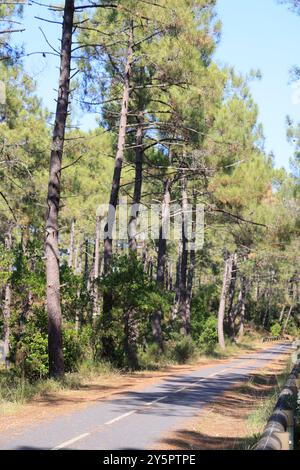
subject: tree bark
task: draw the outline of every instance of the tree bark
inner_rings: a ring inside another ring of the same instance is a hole
[[[281,324],[283,320],[285,310],[286,306],[285,304],[282,308],[279,319],[279,323]]]
[[[3,316],[3,335],[4,357],[5,365],[8,369],[9,365],[10,341],[10,329],[11,307],[11,284],[9,279],[4,288],[4,293]],[[10,251],[12,247],[12,240],[11,229],[5,234],[5,247],[7,251]],[[9,270],[10,272],[13,266],[9,266]]]
[[[133,200],[131,208],[131,213],[129,223],[129,228],[128,232],[129,236],[129,249],[133,252],[137,252],[137,221],[139,214],[139,208],[141,200],[142,185],[143,175],[143,130],[144,116],[142,111],[139,111],[137,118],[137,125],[135,147],[136,145],[135,154],[135,174],[134,189]]]
[[[60,200],[62,159],[64,143],[70,88],[71,53],[72,43],[72,35],[74,15],[74,0],[65,0],[61,46],[60,69],[59,84],[54,129],[53,129],[48,188],[47,203],[45,252],[46,264],[46,296],[48,319],[48,338],[49,372],[50,377],[57,378],[63,377],[64,373],[64,363],[62,347],[62,330],[61,332],[62,321],[60,295],[59,254],[58,241],[58,219]]]
[[[156,280],[158,285],[162,287],[164,286],[165,278],[166,250],[167,252],[167,240],[169,223],[170,205],[170,194],[171,182],[168,177],[164,182],[164,191],[162,207],[161,218],[161,223],[159,231],[158,253],[157,266],[157,275]]]
[[[232,257],[228,257],[225,262],[225,266],[224,270],[223,281],[220,299],[218,314],[218,338],[219,344],[222,350],[225,350],[224,329],[224,320],[226,304],[226,300],[228,288],[228,281],[231,277],[232,263]]]
[[[89,291],[90,287],[89,264],[89,241],[87,237],[85,237],[84,242],[84,280],[87,291]]]
[[[138,367],[137,347],[138,331],[136,317],[136,312],[134,308],[129,308],[125,313],[124,325],[125,339],[125,343],[124,348],[128,363],[129,369],[137,369]]]
[[[239,340],[241,340],[244,334],[245,313],[245,305],[247,289],[246,279],[244,275],[241,280],[241,287],[239,297],[239,308],[240,322],[238,334]]]
[[[288,325],[289,320],[291,316],[294,306],[292,305],[291,304],[286,320],[283,328],[283,332],[284,334]]]
[[[112,253],[112,232],[115,221],[115,213],[118,202],[122,168],[124,157],[124,152],[126,140],[126,130],[128,115],[130,92],[130,82],[133,59],[133,25],[131,25],[128,47],[127,57],[125,69],[123,93],[119,127],[117,150],[109,202],[108,216],[104,231],[104,251],[103,255],[104,271],[104,275],[108,274],[110,269]],[[109,289],[103,293],[103,314],[104,328],[109,329],[110,320],[113,303],[113,292]],[[105,357],[109,357],[112,345],[109,337],[103,337],[103,353]]]
[[[117,149],[112,184],[110,195],[108,215],[108,220],[105,227],[104,252],[104,273],[106,274],[109,269],[112,252],[112,232],[115,220],[115,212],[118,202],[122,168],[124,157],[124,153],[126,137],[126,131],[130,92],[130,82],[133,58],[133,32],[131,28],[128,47],[127,58],[125,69],[124,84],[120,119]]]
[[[173,319],[177,318],[178,314],[179,305],[180,293],[180,283],[181,269],[182,249],[182,244],[180,241],[179,246],[179,250],[178,257],[176,265],[176,269],[175,288],[175,293],[174,304],[172,313],[172,317]]]
[[[179,314],[181,321],[182,326],[181,331],[183,335],[189,335],[189,324],[187,304],[187,275],[188,253],[187,223],[188,222],[187,217],[188,202],[187,191],[187,182],[186,177],[183,173],[182,180],[182,186],[181,190],[182,200],[182,244],[181,261],[181,265],[179,281]]]
[[[187,279],[187,289],[186,312],[186,324],[187,334],[190,334],[190,324],[191,306],[193,291],[193,286],[195,269],[196,255],[195,249],[196,237],[196,209],[197,211],[195,191],[193,193],[193,197],[192,218],[192,229],[191,246],[189,252],[189,265]]]
[[[75,248],[74,244],[75,236],[75,219],[73,218],[71,223],[70,238],[69,252],[68,263],[68,267],[72,269],[74,265],[74,254]]]
[[[99,314],[99,291],[97,283],[99,275],[99,261],[100,263],[99,254],[100,231],[101,218],[97,214],[96,219],[95,242],[94,268],[93,291],[93,318],[97,317]]]
[[[233,305],[236,287],[237,273],[237,253],[232,254],[232,272],[229,287],[229,291],[228,312],[228,322],[231,336],[234,341],[235,335],[235,330],[234,325],[235,317],[234,319]]]
[[[158,250],[157,269],[156,282],[159,289],[164,289],[165,277],[166,256],[167,248],[167,240],[169,225],[170,203],[170,194],[171,182],[168,177],[164,182],[164,191],[162,207],[159,234]],[[160,351],[163,351],[163,344],[161,323],[162,319],[162,314],[161,310],[158,310],[153,313],[152,320],[152,330],[153,338],[155,342],[158,346]]]

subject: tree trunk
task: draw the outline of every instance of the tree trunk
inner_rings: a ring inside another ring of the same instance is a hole
[[[137,120],[136,142],[135,143],[136,148],[135,151],[135,174],[134,189],[133,200],[131,208],[131,213],[129,223],[129,248],[132,252],[136,252],[137,248],[137,221],[139,214],[139,208],[141,200],[142,185],[143,171],[143,130],[144,116],[142,111],[138,113]]]
[[[173,290],[173,266],[172,262],[169,263],[168,276],[168,290],[171,291]]]
[[[61,47],[60,70],[58,94],[54,128],[52,138],[52,146],[50,160],[49,180],[48,185],[46,225],[45,257],[46,259],[46,296],[48,319],[48,342],[49,364],[49,376],[55,378],[61,378],[64,374],[64,363],[62,347],[62,333],[61,329],[62,321],[60,295],[59,257],[58,238],[58,219],[60,200],[62,158],[63,152],[70,86],[71,51],[72,45],[72,36],[74,12],[74,0],[65,0]]]
[[[166,255],[167,247],[167,239],[169,227],[170,199],[170,192],[171,182],[168,177],[164,182],[164,191],[161,215],[161,219],[159,233],[158,252],[156,281],[158,288],[162,290],[164,288],[165,278]],[[161,326],[162,314],[161,310],[157,310],[152,317],[152,328],[153,338],[155,342],[158,346],[160,351],[163,351],[162,329]]]
[[[153,259],[151,256],[148,264],[148,274],[150,279],[153,280]]]
[[[131,25],[128,48],[124,79],[124,84],[119,129],[117,150],[111,190],[109,204],[107,223],[106,223],[104,232],[104,251],[103,255],[104,269],[104,275],[108,274],[110,269],[112,253],[112,233],[115,220],[115,213],[118,202],[122,168],[124,157],[124,152],[126,140],[126,131],[130,92],[130,82],[133,58],[133,26]],[[113,292],[109,289],[103,293],[103,316],[104,328],[108,331],[110,322],[111,312],[113,304]],[[110,337],[108,336],[103,338],[103,352],[105,357],[109,357],[111,352],[112,345]]]
[[[245,305],[247,289],[246,280],[245,276],[243,276],[241,280],[241,287],[239,297],[240,297],[239,308],[240,322],[238,334],[239,339],[240,341],[243,337],[244,333],[245,313]]]
[[[100,234],[100,230],[101,218],[97,214],[96,219],[95,244],[94,264],[93,281],[93,318],[97,317],[99,314],[99,291],[97,283],[98,282],[99,272],[99,250]]]
[[[178,257],[176,265],[176,270],[175,289],[175,293],[174,304],[172,313],[172,317],[173,319],[177,318],[178,314],[179,303],[180,293],[180,283],[181,269],[182,249],[182,244],[183,243],[179,242],[179,250]]]
[[[124,348],[129,368],[132,369],[137,369],[138,367],[137,347],[138,331],[136,317],[136,312],[134,308],[129,308],[125,313],[124,325],[125,339],[125,343]]]
[[[82,275],[83,257],[83,243],[81,243],[76,249],[75,264],[74,268],[77,276]],[[81,285],[78,285],[77,291],[76,294],[77,304],[75,312],[75,330],[77,333],[80,329],[81,325],[81,312],[80,305],[81,289]],[[82,276],[81,278],[81,283],[82,281]]]
[[[87,291],[89,291],[90,285],[89,266],[89,241],[87,237],[85,237],[84,242],[84,281]]]
[[[189,329],[189,323],[187,305],[187,275],[188,253],[187,225],[188,220],[187,219],[188,200],[187,195],[187,181],[185,176],[183,174],[182,179],[182,191],[181,189],[182,197],[182,242],[181,265],[179,281],[179,315],[181,320],[182,326],[181,331],[183,335],[188,335]]]
[[[279,319],[279,323],[281,324],[283,320],[285,310],[286,306],[285,304],[282,308]]]
[[[164,286],[165,276],[166,253],[167,247],[167,239],[169,227],[170,201],[170,192],[171,182],[169,178],[167,178],[164,183],[164,192],[162,208],[161,217],[161,223],[159,231],[158,253],[157,268],[157,275],[156,280],[158,285],[162,287]]]
[[[222,350],[225,350],[224,329],[224,320],[226,304],[226,300],[228,288],[228,282],[231,276],[232,264],[232,257],[228,257],[225,262],[225,266],[223,279],[223,283],[221,292],[219,308],[218,313],[218,338],[219,344]]]
[[[237,276],[237,253],[232,254],[232,273],[229,286],[229,291],[228,312],[228,322],[231,336],[234,341],[235,336],[234,321],[235,321],[233,309],[233,305],[235,293]]]
[[[289,320],[291,316],[293,309],[293,307],[295,306],[291,305],[286,319],[283,329],[283,332],[284,334],[288,325]]]
[[[9,365],[10,341],[10,328],[11,306],[11,284],[9,279],[4,288],[4,293],[3,316],[3,335],[4,357],[5,365],[8,369]],[[10,251],[12,247],[12,240],[11,229],[5,234],[5,250]],[[13,268],[10,266],[9,271]]]
[[[126,128],[127,124],[130,89],[130,81],[133,58],[133,32],[131,27],[126,64],[125,69],[124,84],[120,120],[119,129],[117,150],[111,190],[109,204],[108,216],[107,223],[105,227],[104,246],[104,273],[106,274],[109,269],[112,252],[112,232],[115,220],[115,211],[118,203],[121,175],[123,162],[126,137]]]
[[[72,269],[74,265],[74,254],[75,248],[74,244],[75,236],[75,219],[73,218],[71,223],[70,238],[69,252],[68,263],[69,268],[71,268]]]
[[[195,251],[196,235],[196,209],[197,211],[196,202],[196,198],[194,190],[193,192],[193,196],[192,219],[192,229],[191,246],[189,252],[189,264],[187,280],[187,290],[186,313],[186,320],[187,318],[186,324],[187,334],[190,334],[190,320],[191,306],[193,290],[194,275],[195,269],[196,255]]]

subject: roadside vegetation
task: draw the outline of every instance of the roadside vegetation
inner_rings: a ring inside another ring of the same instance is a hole
[[[161,0],[157,2],[117,0],[114,5],[81,9],[82,1],[66,0],[55,12],[57,22],[63,26],[57,59],[61,61],[59,83],[52,83],[58,93],[55,114],[46,110],[36,92],[36,83],[25,69],[22,59],[23,51],[11,27],[15,21],[22,22],[25,8],[30,15],[31,4],[18,5],[8,2],[0,6],[0,77],[5,86],[5,100],[0,100],[0,332],[1,341],[0,398],[1,403],[22,403],[37,395],[78,386],[91,375],[115,374],[162,368],[172,364],[185,364],[200,357],[219,358],[249,350],[265,336],[299,335],[300,306],[299,209],[300,130],[291,122],[287,133],[296,146],[290,170],[276,168],[273,156],[266,153],[258,109],[250,92],[251,81],[261,78],[258,70],[242,76],[231,67],[217,64],[213,56],[220,40],[221,24],[215,13],[216,0]],[[96,113],[98,118],[93,130],[83,131],[77,127],[77,117],[90,112]],[[123,234],[113,230],[120,223],[125,198],[127,217]],[[155,206],[156,210],[151,230],[145,212]],[[48,13],[46,6],[40,5],[42,16]],[[42,53],[41,61],[48,55],[52,50]]]

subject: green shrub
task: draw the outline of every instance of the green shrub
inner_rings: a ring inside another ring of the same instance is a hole
[[[166,355],[162,353],[157,343],[152,343],[145,349],[140,348],[138,352],[138,356],[139,364],[142,369],[147,369],[154,370],[158,369],[162,365],[167,363],[167,359]]]
[[[211,316],[205,321],[203,330],[199,337],[199,345],[202,350],[206,353],[209,354],[213,353],[213,352],[218,341],[217,326],[217,320],[215,317]]]
[[[72,372],[77,370],[79,363],[82,359],[84,354],[84,344],[81,343],[81,335],[77,335],[76,331],[73,329],[63,329],[63,346],[64,362],[65,372]]]
[[[281,325],[278,323],[274,323],[271,327],[271,332],[272,336],[277,337],[279,337],[281,333],[282,329]]]
[[[185,363],[195,355],[196,351],[196,346],[193,340],[190,336],[183,336],[179,334],[175,334],[171,340],[167,342],[166,353],[167,357],[176,362],[183,364]]]
[[[31,381],[47,377],[48,373],[48,343],[47,336],[38,331],[32,333],[24,335],[17,345],[16,360],[16,366],[22,374]]]
[[[297,326],[295,319],[292,316],[289,320],[288,324],[285,331],[288,334],[292,336],[297,337],[299,336],[299,331],[300,331],[298,327]]]

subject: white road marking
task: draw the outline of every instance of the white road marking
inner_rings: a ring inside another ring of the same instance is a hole
[[[133,410],[129,412],[119,416],[103,424],[108,425],[113,424],[113,423],[121,420],[137,412],[139,410]]]
[[[150,406],[158,402],[163,400],[169,396],[163,396],[165,397],[161,397],[151,402],[146,403],[145,406]]]
[[[227,372],[232,369],[235,369],[235,367],[228,367],[230,368],[225,368],[220,371],[213,373],[206,377],[203,377],[192,384],[188,385],[176,390],[174,393],[177,393],[181,391],[186,390],[190,388],[195,384],[208,379],[209,378],[222,374],[223,372]],[[68,445],[83,439],[92,433],[85,433],[56,446],[50,450],[58,450],[67,447]],[[124,414],[117,417],[103,424],[105,425],[110,425],[121,420],[138,412],[140,410],[136,409]],[[147,403],[143,406],[150,406],[163,400],[169,397],[166,395],[155,400]],[[256,360],[255,358],[251,358],[250,360]],[[249,359],[244,362],[249,363]]]
[[[209,375],[210,376],[204,377],[198,380],[193,382],[193,383],[176,390],[175,393],[181,392],[181,391],[189,389],[195,384],[200,382],[203,381],[207,380],[209,378],[213,377],[231,369],[232,368],[228,368],[221,370]]]
[[[85,433],[64,442],[53,448],[50,450],[58,450],[68,446],[68,445],[78,441],[90,435],[90,433]]]

